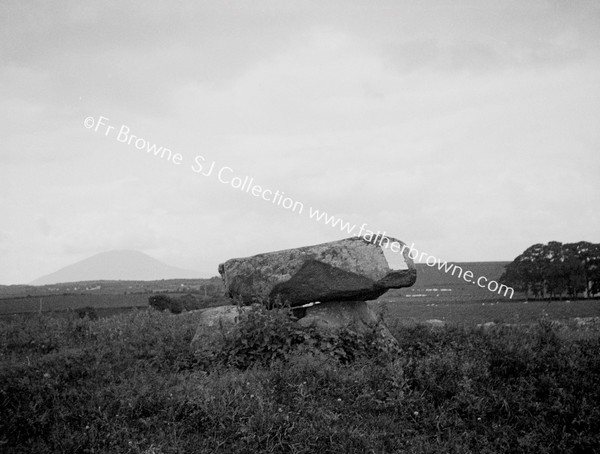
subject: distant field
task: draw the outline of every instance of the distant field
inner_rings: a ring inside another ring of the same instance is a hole
[[[545,316],[555,320],[563,320],[578,317],[600,317],[600,300],[546,301],[534,301],[524,302],[524,295],[516,291],[512,299],[466,282],[462,279],[437,268],[417,263],[417,281],[413,286],[389,291],[371,304],[377,309],[387,306],[388,320],[398,320],[412,322],[421,322],[431,319],[437,319],[453,324],[477,324],[491,321],[503,323],[529,323],[534,322]],[[464,272],[471,271],[475,277],[484,276],[489,280],[499,280],[508,262],[464,262],[458,264]]]
[[[546,315],[555,321],[579,317],[600,317],[600,300],[551,301],[533,301],[525,304],[522,300],[524,295],[515,294],[513,300],[466,282],[462,279],[437,268],[417,263],[417,282],[411,287],[388,291],[376,301],[370,303],[375,309],[387,306],[387,319],[412,322],[421,322],[431,319],[438,319],[454,324],[477,324],[491,321],[505,323],[528,323],[538,320]],[[174,298],[190,293],[201,299],[207,296],[212,304],[225,304],[221,279],[216,277],[209,279],[182,279],[154,281],[95,281],[59,284],[46,286],[0,286],[0,316],[15,313],[34,313],[39,311],[41,299],[43,312],[64,312],[90,306],[94,307],[99,316],[105,316],[129,310],[134,307],[148,307],[148,297],[163,292]],[[489,280],[498,280],[508,262],[457,262],[463,271],[472,271],[475,277],[484,276]]]
[[[387,310],[387,319],[391,321],[397,319],[401,321],[420,322],[431,319],[437,319],[454,324],[475,324],[493,321],[497,323],[529,323],[534,322],[545,316],[553,320],[561,320],[579,317],[600,317],[600,300],[550,301],[507,301],[491,302],[487,300],[453,300],[445,298],[399,298],[393,299],[384,297],[379,300],[370,303],[375,310],[379,310],[385,306]]]
[[[474,281],[483,276],[487,281],[483,282],[499,281],[505,267],[510,262],[461,262],[455,264],[458,268],[447,272],[436,267],[432,267],[422,264],[416,264],[417,272],[417,281],[413,286],[390,291],[385,295],[389,297],[402,296],[414,298],[431,297],[451,297],[463,299],[492,300],[500,300],[511,301],[511,291],[504,297],[504,291],[499,294],[478,286],[475,282],[467,283],[460,273],[472,272],[474,277],[470,280]],[[524,295],[515,291],[512,299],[522,299]]]
[[[152,281],[110,281],[104,280],[64,283],[38,286],[26,285],[0,285],[0,298],[31,296],[38,296],[70,294],[126,294],[137,293],[141,294],[152,293],[176,293],[180,292],[202,294],[209,294],[220,291],[222,284],[221,278],[216,277],[208,279],[176,279]]]
[[[148,304],[148,298],[153,294],[113,294],[101,294],[97,295],[93,294],[70,294],[66,295],[55,295],[8,298],[0,299],[0,314],[25,313],[38,312],[40,309],[40,300],[43,312],[56,311],[65,311],[71,309],[77,309],[89,306],[106,309],[147,306]]]
[[[395,320],[402,322],[421,322],[431,319],[437,319],[453,324],[464,324],[469,325],[493,321],[499,323],[532,323],[547,315],[550,319],[561,320],[579,317],[600,317],[600,300],[552,301],[530,301],[530,302],[481,299],[466,296],[460,297],[430,297],[410,298],[392,295],[388,293],[370,304],[377,312],[385,306],[387,310],[386,320],[391,323]],[[105,295],[83,294],[53,295],[41,297],[0,298],[0,317],[16,313],[35,313],[39,311],[41,298],[43,312],[65,313],[69,310],[74,310],[89,306],[96,308],[97,314],[102,317],[112,315],[138,307],[148,307],[148,298],[154,294],[123,294]],[[169,296],[178,296],[176,293]]]

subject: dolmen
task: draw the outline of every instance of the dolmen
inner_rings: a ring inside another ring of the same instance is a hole
[[[316,245],[260,254],[249,257],[231,259],[219,265],[218,269],[223,281],[226,293],[231,298],[244,304],[217,307],[204,310],[192,345],[211,329],[220,324],[233,324],[245,304],[259,303],[271,306],[279,302],[287,303],[299,318],[298,323],[303,326],[314,326],[321,329],[349,328],[361,333],[371,329],[377,322],[377,318],[365,301],[377,298],[389,290],[412,286],[416,280],[416,269],[404,243],[396,239],[379,235],[371,238],[355,237]],[[383,336],[392,337],[386,327],[380,324]],[[390,267],[390,261],[394,263],[394,267]]]

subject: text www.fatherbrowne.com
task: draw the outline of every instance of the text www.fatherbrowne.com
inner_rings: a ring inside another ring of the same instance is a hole
[[[483,275],[474,280],[474,275],[472,271],[468,270],[464,271],[462,267],[453,263],[443,262],[439,259],[423,251],[419,252],[412,243],[410,247],[392,240],[386,236],[386,232],[377,231],[376,233],[366,228],[368,224],[362,224],[358,232],[356,232],[357,225],[347,222],[321,211],[309,207],[309,217],[314,220],[324,223],[333,227],[337,227],[342,231],[354,236],[361,237],[368,241],[374,241],[382,247],[388,248],[393,252],[402,254],[408,249],[408,254],[411,259],[426,263],[430,267],[436,267],[448,274],[461,278],[468,283],[475,284],[480,287],[503,296],[508,296],[512,299],[514,293],[514,289],[498,282],[494,280],[489,280]]]
[[[196,155],[190,168],[193,172],[203,177],[216,177],[220,183],[228,185],[235,189],[249,194],[300,215],[304,213],[304,204],[285,196],[284,191],[272,190],[255,183],[253,178],[246,176],[242,177],[236,174],[232,168],[227,166],[220,166],[214,161],[208,163],[202,155]],[[159,158],[176,166],[180,166],[184,160],[184,156],[169,149],[158,145],[142,137],[132,134],[131,129],[125,124],[118,126],[110,123],[110,119],[103,116],[85,118],[83,126],[107,137],[113,136],[117,141]],[[368,224],[362,224],[356,233],[356,225],[309,206],[308,213],[310,218],[357,237],[361,237],[370,242],[377,242],[382,247],[389,248],[392,252],[404,254],[405,250],[408,246],[392,240],[379,231],[375,232],[366,228]],[[419,252],[412,243],[410,247],[408,254],[411,259],[426,263],[430,267],[438,266],[438,269],[461,278],[466,282],[474,284],[500,295],[513,297],[514,289],[482,276],[473,281],[474,274],[468,270],[463,272],[462,268],[456,264],[444,262],[424,252]],[[386,245],[381,244],[385,240]]]

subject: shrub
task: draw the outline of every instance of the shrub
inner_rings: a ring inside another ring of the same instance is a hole
[[[184,311],[189,311],[207,307],[208,304],[203,303],[194,296],[190,294],[177,298],[173,298],[163,294],[153,296],[149,297],[149,305],[153,308],[160,311],[167,310],[174,314],[179,314]]]
[[[177,301],[181,303],[183,310],[187,311],[196,310],[206,307],[208,307],[208,304],[202,301],[197,297],[190,293],[177,299]]]
[[[157,310],[162,311],[169,309],[171,306],[171,299],[168,295],[160,294],[158,295],[154,295],[149,297],[149,305],[153,308]]]
[[[181,300],[179,299],[172,299],[171,298],[170,303],[168,308],[171,313],[175,314],[179,314],[184,311],[184,306]]]
[[[76,312],[79,317],[79,318],[83,318],[87,317],[91,320],[96,320],[98,317],[97,313],[95,308],[91,306],[85,306],[87,307],[80,308],[76,310]]]
[[[381,337],[377,325],[369,333],[357,333],[348,329],[324,331],[311,327],[305,328],[296,323],[292,310],[287,306],[281,306],[270,309],[261,304],[254,304],[248,309],[243,311],[237,324],[228,332],[223,334],[221,342],[216,345],[215,360],[244,369],[253,365],[269,365],[280,360],[286,361],[292,356],[298,354],[325,355],[341,363],[348,363],[363,357],[373,357],[389,354],[393,351],[393,347]]]
[[[182,300],[177,298],[172,298],[163,294],[162,294],[149,297],[149,306],[159,311],[169,310],[172,314],[180,314],[184,309],[188,310],[185,306]]]

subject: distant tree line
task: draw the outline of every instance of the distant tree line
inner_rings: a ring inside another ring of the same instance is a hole
[[[585,242],[563,244],[559,242],[552,241],[547,244],[536,244],[528,248],[511,263],[506,268],[500,279],[501,283],[511,286],[517,291],[525,293],[526,297],[543,298],[561,298],[566,295],[571,298],[584,297],[590,297],[600,293],[600,244]]]

